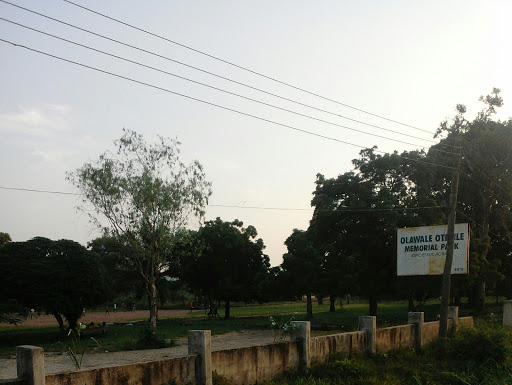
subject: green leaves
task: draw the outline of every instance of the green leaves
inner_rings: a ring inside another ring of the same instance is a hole
[[[171,260],[177,257],[170,255],[168,245],[172,244],[172,238],[180,231],[184,229],[191,217],[203,218],[205,206],[211,193],[211,183],[207,181],[201,164],[195,160],[188,166],[181,162],[179,156],[179,142],[175,139],[159,137],[157,143],[147,143],[141,135],[132,130],[124,130],[123,136],[115,142],[118,151],[114,154],[107,151],[102,154],[96,162],[86,164],[74,172],[67,173],[67,179],[79,189],[84,196],[82,210],[89,213],[88,209],[91,205],[95,213],[89,217],[105,234],[114,236],[125,245],[125,255],[133,262],[144,281],[151,303],[150,311],[153,328],[156,328],[156,308],[157,292],[154,288],[160,272],[172,266]]]

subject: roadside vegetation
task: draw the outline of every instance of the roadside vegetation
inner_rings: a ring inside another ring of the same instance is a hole
[[[385,354],[344,356],[340,355],[331,357],[327,363],[313,367],[309,375],[305,376],[289,373],[270,381],[266,385],[365,385],[371,384],[388,385],[404,384],[419,385],[468,385],[481,385],[510,384],[512,380],[512,331],[502,329],[495,316],[485,320],[478,320],[474,329],[463,329],[449,337],[444,353],[438,344],[429,345],[419,352],[409,349],[403,349]]]

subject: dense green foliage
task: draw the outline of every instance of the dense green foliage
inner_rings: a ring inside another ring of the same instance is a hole
[[[80,244],[69,240],[52,241],[46,238],[38,237],[25,242],[11,242],[0,248],[0,269],[4,277],[0,281],[0,298],[6,301],[16,300],[18,304],[28,309],[33,308],[53,314],[58,320],[62,332],[63,326],[61,315],[64,316],[71,328],[75,327],[84,307],[95,306],[104,302],[109,295],[109,287],[103,271],[95,255]]]
[[[208,221],[198,231],[195,237],[195,246],[196,254],[188,255],[184,253],[181,263],[182,269],[182,277],[196,293],[211,301],[223,299],[226,305],[225,318],[230,318],[230,300],[249,301],[261,298],[261,283],[266,281],[270,264],[268,256],[263,253],[265,247],[262,238],[257,239],[257,232],[254,226],[243,227],[242,221],[225,222],[218,218],[214,221]]]

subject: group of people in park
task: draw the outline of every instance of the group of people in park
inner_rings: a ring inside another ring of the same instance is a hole
[[[136,310],[136,305],[134,304],[125,304],[123,301],[120,308],[125,312],[131,308],[132,312]],[[117,313],[118,308],[116,303],[114,303],[112,309],[114,313]],[[105,315],[107,315],[110,313],[110,309],[109,305],[107,305],[105,311]]]
[[[209,319],[213,318],[217,318],[219,316],[218,312],[217,307],[214,303],[209,303],[208,312],[206,315]],[[189,307],[189,313],[191,313],[198,306],[191,301],[190,300]],[[205,310],[204,302],[199,305],[199,310]]]

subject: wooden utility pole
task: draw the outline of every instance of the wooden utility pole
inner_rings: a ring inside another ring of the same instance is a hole
[[[450,190],[450,199],[449,203],[450,211],[448,216],[448,220],[446,257],[442,281],[440,318],[439,331],[439,340],[444,347],[444,342],[447,336],[448,326],[448,308],[451,296],[451,272],[453,260],[454,238],[454,229],[456,218],[456,213],[459,177],[459,172],[461,160],[461,141],[458,137],[455,142],[458,148],[458,153],[456,157],[455,166],[452,175]]]

